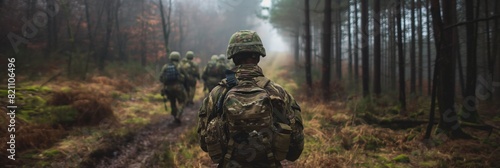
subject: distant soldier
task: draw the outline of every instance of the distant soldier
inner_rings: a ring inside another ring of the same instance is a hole
[[[185,85],[186,76],[188,76],[187,72],[184,71],[179,62],[180,60],[180,53],[175,51],[170,53],[169,59],[171,63],[168,63],[164,65],[161,71],[160,81],[165,85],[162,91],[162,95],[166,95],[170,102],[171,108],[171,113],[174,119],[171,125],[177,125],[181,124],[180,118],[183,112],[183,110],[187,100],[187,95]],[[179,108],[176,106],[179,105]]]
[[[230,60],[225,58],[227,57],[223,54],[221,54],[220,53],[219,58],[224,58],[225,64],[226,62],[227,69],[233,69],[235,66],[234,62],[230,61],[228,61]]]
[[[219,59],[217,55],[213,55],[204,70],[202,76],[203,81],[204,79],[206,89],[207,89],[209,93],[221,80],[225,78],[225,76],[224,72],[227,68],[225,64],[219,62]]]
[[[182,68],[189,74],[186,78],[186,86],[188,98],[187,102],[188,106],[189,104],[193,105],[194,104],[193,100],[195,92],[196,86],[196,81],[200,79],[199,69],[198,65],[194,62],[192,61],[194,57],[194,52],[190,51],[187,51],[185,57],[182,62]]]

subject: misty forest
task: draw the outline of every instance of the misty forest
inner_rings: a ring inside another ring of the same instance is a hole
[[[193,102],[184,108],[181,126],[170,127],[172,106],[161,92],[163,85],[159,79],[164,65],[170,63],[169,54],[176,50],[184,60],[188,51],[192,50],[200,75],[212,57],[226,54],[231,35],[240,30],[256,30],[268,55],[261,58],[259,65],[268,79],[280,85],[292,95],[300,106],[303,123],[304,149],[298,160],[280,162],[286,167],[498,167],[500,152],[500,1],[496,0],[0,0],[0,112],[0,165],[8,167],[216,167],[207,153],[200,148],[197,130],[198,112],[203,100],[210,93],[202,79],[196,81]],[[233,61],[220,57],[227,65]]]

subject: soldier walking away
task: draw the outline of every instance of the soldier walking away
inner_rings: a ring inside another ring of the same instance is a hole
[[[228,60],[224,54],[220,54],[219,57],[220,58],[224,58],[224,62],[226,63],[227,69],[233,69],[235,66],[234,62]]]
[[[214,163],[219,163],[218,167],[282,167],[280,161],[285,160],[294,161],[298,159],[302,152],[304,144],[303,127],[300,107],[291,95],[283,88],[265,77],[262,70],[258,65],[261,56],[266,56],[265,50],[259,37],[256,32],[248,30],[237,31],[230,39],[227,51],[227,59],[233,59],[236,67],[225,72],[226,78],[219,83],[204,100],[198,114],[198,133],[202,150],[208,153]]]
[[[171,113],[174,119],[169,125],[176,126],[181,124],[181,117],[185,105],[187,100],[187,95],[185,85],[186,76],[189,75],[181,68],[181,64],[179,63],[180,57],[180,52],[172,51],[169,56],[170,63],[165,64],[162,68],[161,72],[160,80],[164,86],[162,90],[162,96],[166,95],[170,102],[171,108]]]
[[[202,80],[203,78],[206,87],[205,88],[210,92],[221,80],[225,78],[225,76],[224,72],[227,68],[224,64],[220,63],[219,59],[217,55],[213,55],[204,70],[202,76]]]
[[[187,95],[187,105],[193,105],[194,103],[193,98],[194,100],[194,96],[196,89],[196,83],[200,78],[199,68],[197,63],[193,62],[194,55],[194,51],[187,51],[185,57],[182,62],[182,67],[188,74],[186,78]]]

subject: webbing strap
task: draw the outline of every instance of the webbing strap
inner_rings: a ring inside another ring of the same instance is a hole
[[[234,150],[234,143],[235,143],[233,139],[234,138],[230,138],[229,143],[228,141],[227,151],[225,155],[222,163],[224,164],[228,164],[231,158],[232,154]]]
[[[273,153],[271,149],[272,147],[272,146],[268,139],[266,138],[262,139],[262,140],[266,145],[267,158],[270,165],[270,167],[276,167],[276,161]]]

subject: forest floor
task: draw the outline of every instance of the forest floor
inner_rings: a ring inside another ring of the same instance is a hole
[[[216,167],[205,152],[200,149],[196,132],[196,115],[201,101],[205,95],[199,83],[195,99],[195,105],[186,108],[183,117],[183,124],[177,128],[168,126],[172,118],[164,108],[163,100],[159,92],[161,86],[152,79],[148,80],[139,79],[135,82],[117,78],[98,76],[82,82],[63,79],[45,84],[48,79],[42,79],[38,82],[25,83],[19,93],[19,105],[23,110],[19,112],[19,122],[17,160],[13,162],[6,159],[5,152],[0,153],[2,163],[7,167]],[[332,84],[334,98],[330,101],[321,101],[319,92],[309,98],[296,79],[301,77],[302,72],[293,71],[288,61],[270,58],[264,58],[268,59],[261,64],[267,77],[280,84],[294,95],[301,107],[304,123],[305,145],[301,158],[294,162],[283,162],[284,167],[471,167],[498,167],[500,163],[500,137],[499,130],[493,130],[491,134],[487,131],[464,127],[464,131],[477,139],[461,140],[450,139],[441,134],[433,134],[431,140],[423,140],[426,123],[408,124],[414,121],[425,121],[428,117],[429,99],[425,97],[409,97],[408,116],[400,117],[398,104],[394,94],[388,93],[380,97],[362,98],[355,92],[344,88],[349,82]],[[480,102],[479,110],[483,122],[500,129],[500,109],[497,102]],[[6,115],[1,115],[0,124],[6,125],[7,121]],[[5,130],[0,130],[1,138],[7,137]],[[152,81],[146,84],[142,81]],[[6,151],[2,145],[1,150]]]

